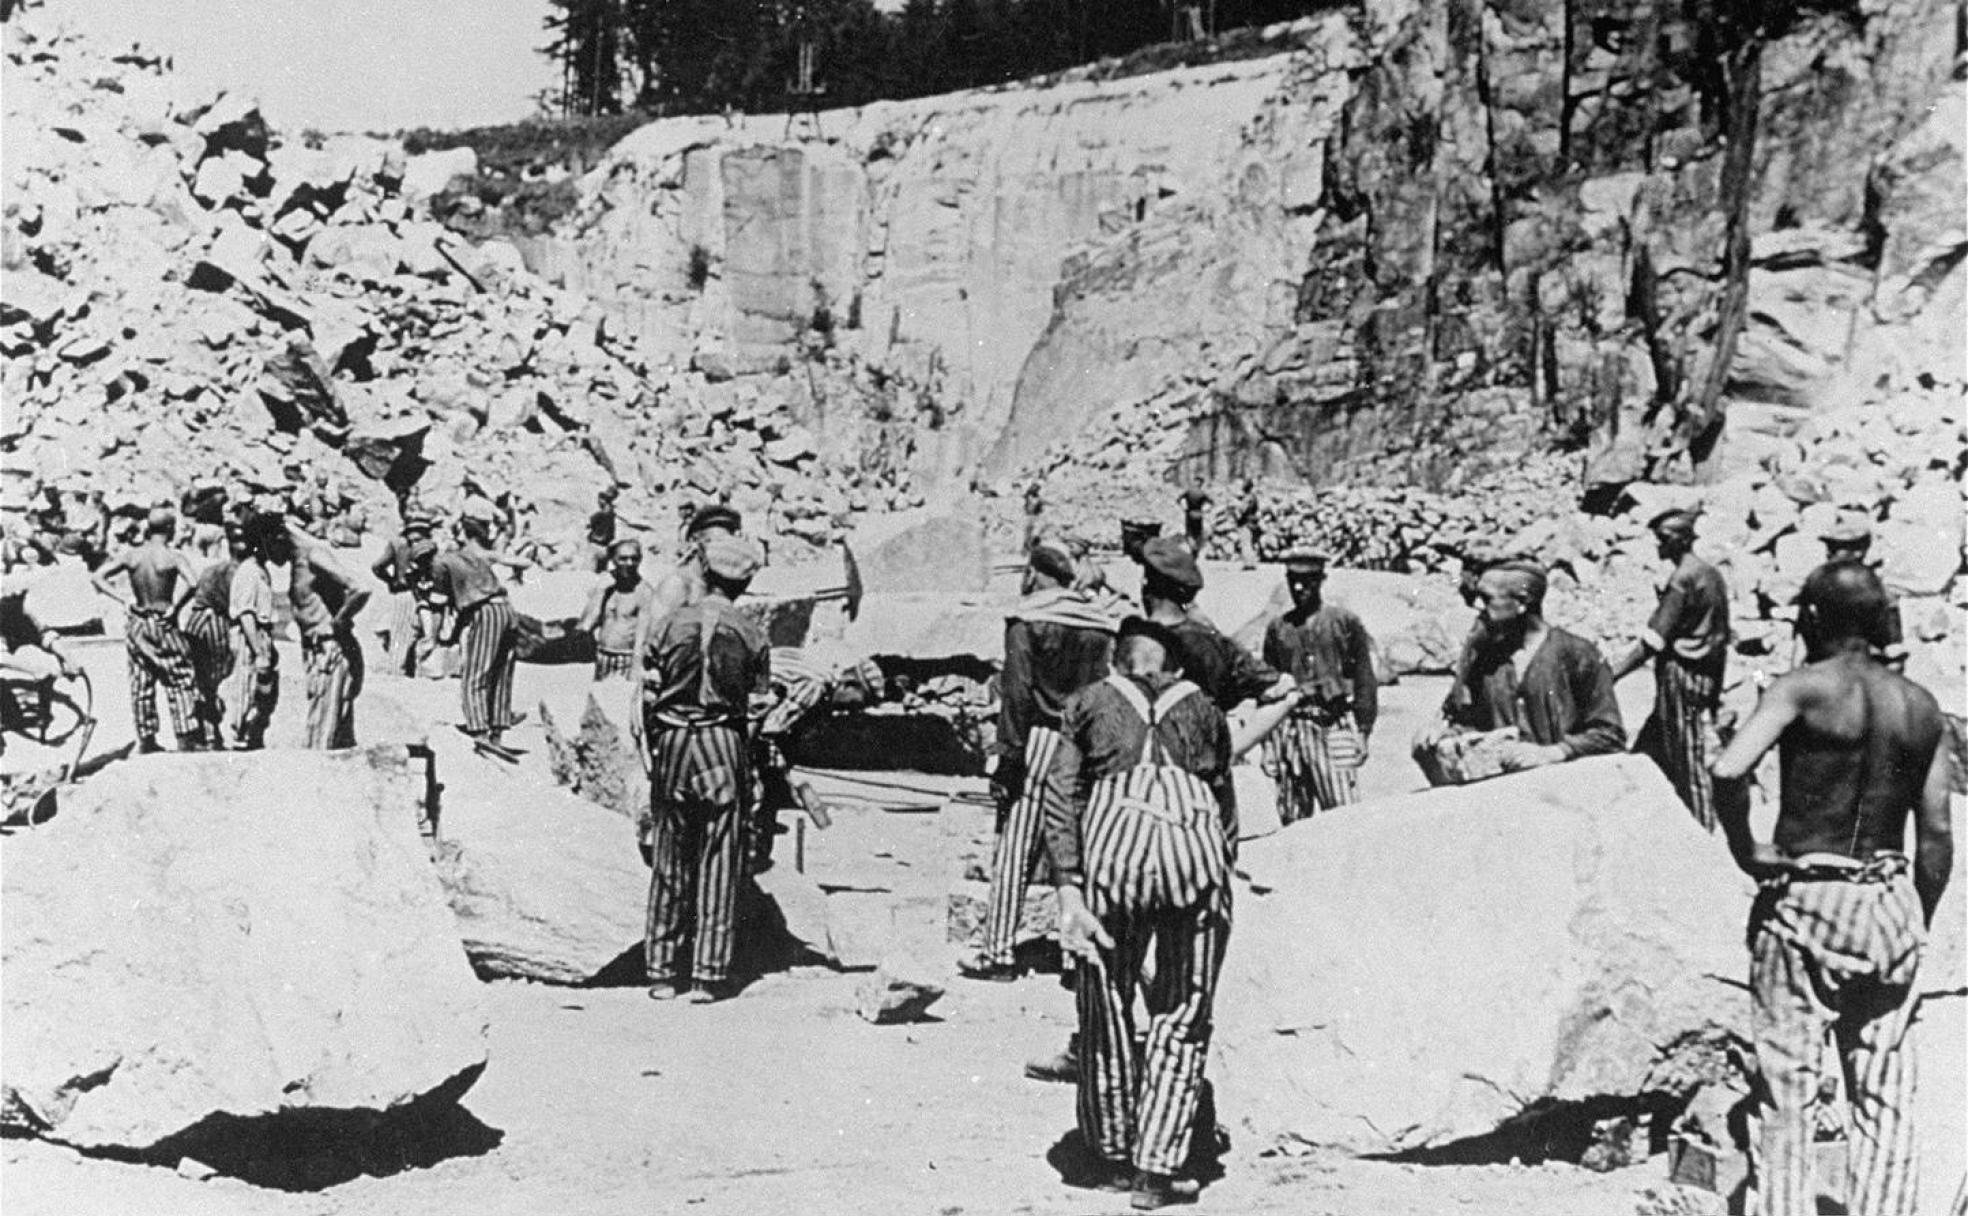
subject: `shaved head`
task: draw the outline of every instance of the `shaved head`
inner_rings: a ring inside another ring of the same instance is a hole
[[[1819,566],[1807,577],[1798,597],[1799,607],[1811,622],[1813,635],[1820,643],[1849,638],[1883,645],[1885,619],[1889,598],[1877,574],[1857,559],[1840,559]]]

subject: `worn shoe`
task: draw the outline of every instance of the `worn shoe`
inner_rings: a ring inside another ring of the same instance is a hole
[[[1015,964],[990,962],[979,956],[973,956],[960,962],[958,966],[959,974],[968,979],[1002,983],[1015,981],[1019,977],[1020,971]]]
[[[701,981],[694,985],[685,996],[686,1003],[693,1005],[705,1005],[725,1001],[737,995],[741,986],[736,981]]]
[[[1029,1079],[1042,1082],[1065,1083],[1077,1083],[1079,1075],[1079,1062],[1074,1043],[1070,1039],[1067,1047],[1055,1055],[1026,1062],[1023,1074]]]
[[[1112,1193],[1131,1193],[1136,1172],[1129,1163],[1101,1158],[1096,1162],[1082,1178],[1070,1184],[1080,1189],[1095,1190]]]
[[[1196,1203],[1201,1187],[1194,1181],[1140,1170],[1134,1178],[1130,1202],[1132,1208],[1139,1211],[1151,1211],[1174,1205]]]
[[[647,990],[650,999],[658,1001],[669,1001],[684,997],[690,990],[688,979],[664,979],[653,983]]]

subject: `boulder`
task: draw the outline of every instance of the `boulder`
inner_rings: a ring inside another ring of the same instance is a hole
[[[620,815],[574,795],[527,771],[478,754],[460,734],[439,730],[431,740],[444,790],[439,830],[440,870],[467,954],[479,974],[573,985],[592,979],[642,940],[649,878],[638,856],[634,826]]]
[[[550,756],[550,768],[555,780],[577,795],[635,821],[648,805],[648,780],[628,730],[628,681],[617,681],[608,687],[621,690],[621,695],[607,696],[608,689],[596,686],[603,694],[588,693],[582,700],[577,717],[562,717],[569,712],[563,708],[558,714],[544,698],[540,708]]]
[[[417,825],[424,776],[402,747],[362,751],[148,756],[115,765],[65,795],[56,820],[7,842],[4,896],[4,1123],[79,1147],[142,1150],[218,1116],[247,1118],[296,1111],[382,1111],[470,1083],[486,1062],[486,1017],[452,917]]]
[[[416,198],[427,197],[445,191],[456,178],[475,176],[479,168],[476,151],[469,147],[458,147],[408,156],[405,161],[402,188],[403,194]]]
[[[1367,803],[1302,821],[1244,846],[1233,936],[1217,1001],[1216,1080],[1220,1108],[1266,1144],[1293,1141],[1365,1153],[1401,1152],[1478,1136],[1540,1104],[1640,1093],[1669,1045],[1747,1030],[1742,937],[1751,885],[1732,866],[1721,839],[1698,829],[1652,762],[1635,755],[1591,759],[1484,783]]]
[[[990,580],[990,557],[982,521],[974,516],[940,515],[912,512],[879,520],[858,530],[852,543],[866,590],[870,593],[938,592],[942,593],[981,592]]]

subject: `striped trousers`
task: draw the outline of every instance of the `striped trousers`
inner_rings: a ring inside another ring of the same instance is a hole
[[[700,983],[726,980],[735,945],[738,884],[743,873],[745,823],[750,797],[749,747],[742,731],[727,725],[679,728],[651,724],[651,883],[646,915],[645,964],[651,980],[687,975]]]
[[[132,611],[125,625],[131,695],[136,733],[140,740],[154,742],[161,728],[154,695],[161,684],[170,708],[173,730],[181,749],[198,743],[203,737],[199,711],[198,681],[189,639],[162,613]]]
[[[1291,823],[1320,811],[1358,802],[1357,768],[1336,762],[1329,747],[1329,737],[1338,730],[1358,730],[1350,712],[1329,726],[1309,717],[1288,717],[1265,742],[1265,758],[1276,779],[1280,822]]]
[[[465,611],[462,642],[461,699],[465,728],[475,734],[490,730],[502,731],[512,725],[511,703],[514,671],[517,660],[517,615],[505,598],[485,600]]]
[[[594,662],[593,679],[597,682],[615,678],[633,680],[635,673],[635,656],[633,652],[616,652],[597,649]]]
[[[225,717],[223,686],[235,663],[229,623],[219,614],[206,607],[194,605],[187,612],[184,633],[189,643],[198,697],[198,716],[205,725],[208,739],[216,743],[220,738],[220,726]]]
[[[355,702],[362,688],[364,673],[363,657],[357,640],[351,635],[344,633],[320,639],[308,639],[303,641],[308,707],[305,746],[312,749],[333,749],[350,748],[356,745],[354,718]]]
[[[1766,886],[1757,899],[1750,923],[1752,1026],[1759,1068],[1758,1095],[1764,1108],[1756,1172],[1762,1216],[1800,1216],[1817,1211],[1812,1146],[1826,1034],[1831,1033],[1842,1065],[1849,1106],[1846,1209],[1860,1216],[1912,1216],[1919,1188],[1910,1110],[1916,1081],[1913,1047],[1906,1034],[1917,1000],[1914,983],[1925,934],[1920,906],[1902,856],[1874,861],[1871,881],[1794,881]]]
[[[979,961],[987,966],[1001,967],[1013,964],[1015,943],[1025,892],[1043,848],[1043,825],[1046,781],[1062,738],[1057,731],[1043,727],[1032,727],[1027,736],[1024,752],[1024,777],[1020,793],[1003,812],[992,855],[989,900]]]
[[[1701,671],[1665,656],[1655,661],[1655,707],[1635,743],[1635,750],[1650,755],[1668,778],[1683,803],[1702,826],[1713,833],[1718,823],[1714,783],[1708,769],[1709,760],[1721,747],[1716,725],[1721,679],[1718,671]]]
[[[1188,1157],[1213,1025],[1213,999],[1230,928],[1229,891],[1217,891],[1196,907],[1130,913],[1106,906],[1096,891],[1088,889],[1089,906],[1115,941],[1114,948],[1101,950],[1099,966],[1079,965],[1076,995],[1079,1018],[1078,1124],[1085,1142],[1104,1159],[1166,1176],[1176,1174]],[[1145,1038],[1138,1047],[1135,1032],[1135,995],[1140,986],[1148,1021]],[[1142,972],[1152,944],[1153,971],[1142,984]]]
[[[393,593],[390,598],[390,613],[385,653],[389,673],[396,675],[415,675],[423,636],[420,605],[414,592],[407,590]]]

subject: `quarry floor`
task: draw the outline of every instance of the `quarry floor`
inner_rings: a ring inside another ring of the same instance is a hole
[[[93,1158],[37,1140],[0,1140],[0,1203],[8,1214],[211,1213],[226,1216],[666,1212],[693,1213],[1096,1213],[1128,1211],[1126,1197],[1065,1188],[1046,1155],[1074,1125],[1071,1087],[1025,1080],[1022,1062],[1058,1050],[1072,1024],[1070,996],[1047,974],[1000,985],[953,978],[928,1023],[875,1027],[853,1013],[861,976],[805,966],[759,979],[734,1000],[704,1008],[650,1002],[639,987],[573,989],[504,981],[486,985],[491,1062],[454,1115],[410,1145],[368,1146],[361,1166],[332,1167],[343,1180],[319,1190],[286,1191],[223,1176],[197,1180],[168,1169]],[[1260,1144],[1232,1143],[1223,1178],[1205,1190],[1198,1211],[1431,1216],[1446,1212],[1566,1216],[1707,1210],[1712,1198],[1669,1185],[1663,1155],[1605,1175],[1568,1165],[1426,1166],[1335,1157],[1263,1155]],[[986,815],[981,807],[927,814],[846,809],[828,834],[808,833],[808,865],[825,868],[882,867],[897,889],[940,890],[945,877],[935,858],[953,834],[949,814]],[[1441,680],[1412,678],[1387,690],[1380,745],[1362,778],[1368,797],[1413,788],[1418,782],[1404,742],[1441,696]],[[129,720],[120,646],[104,642],[70,646],[92,672],[104,721],[91,753],[128,742]],[[455,683],[391,681],[374,689],[399,705],[427,706],[435,724],[455,715]],[[582,675],[578,669],[521,666],[517,704],[529,705]],[[299,689],[283,699],[273,741],[299,732]],[[537,724],[528,723],[513,741],[543,756]]]

